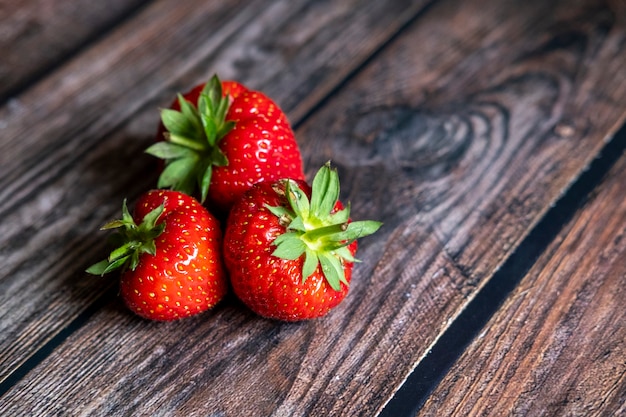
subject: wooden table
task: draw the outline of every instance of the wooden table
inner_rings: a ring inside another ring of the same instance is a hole
[[[88,0],[8,0],[0,4],[0,416],[426,416],[525,415],[626,416],[626,154],[626,2],[622,0],[558,0],[272,1]],[[380,219],[385,225],[376,235],[362,239],[350,294],[341,306],[323,319],[287,325],[257,317],[231,296],[209,313],[169,324],[147,322],[126,311],[117,295],[117,277],[93,278],[82,271],[107,253],[99,225],[118,216],[123,197],[132,201],[156,184],[157,163],[142,151],[154,140],[160,107],[214,73],[266,92],[285,110],[296,131],[309,179],[323,162],[332,160],[342,179],[342,199],[352,202],[354,219]]]

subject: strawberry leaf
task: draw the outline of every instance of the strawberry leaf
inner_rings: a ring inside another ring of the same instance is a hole
[[[87,268],[86,272],[93,275],[104,275],[105,272],[110,263],[107,259],[105,259]]]
[[[217,134],[218,138],[222,138],[228,133],[235,127],[235,122],[233,121],[227,121],[218,129]]]
[[[122,209],[122,220],[128,228],[129,227],[135,227],[135,223],[133,218],[128,209],[127,202],[126,198],[123,200]]]
[[[274,256],[284,259],[294,260],[299,258],[306,250],[306,246],[304,242],[294,233],[287,233],[280,235],[281,239],[275,239],[274,244],[278,246],[273,253]]]
[[[270,206],[266,204],[265,203],[265,208],[267,208],[271,213],[280,218],[286,216],[290,218],[291,218],[292,215],[291,211],[287,210],[285,207],[281,206]]]
[[[194,173],[196,165],[196,158],[180,158],[172,161],[168,163],[159,178],[157,186],[160,188],[171,188],[189,194],[193,193],[194,185],[196,181]]]
[[[130,257],[130,255],[127,255],[127,256],[120,258],[110,262],[109,264],[104,270],[102,274],[103,275],[121,267],[125,264]]]
[[[207,165],[202,174],[202,178],[199,180],[201,193],[201,201],[203,202],[206,200],[210,183],[212,177],[213,169],[211,164],[207,164]]]
[[[317,253],[307,247],[305,250],[305,260],[303,266],[302,272],[303,282],[315,272],[319,264],[319,261]]]
[[[215,166],[226,166],[229,164],[228,160],[226,156],[221,150],[219,147],[215,147],[212,151],[210,160],[212,165]]]
[[[325,236],[325,238],[336,242],[347,241],[353,241],[359,238],[375,233],[380,228],[381,224],[380,222],[372,221],[360,221],[347,224],[344,230],[339,231],[335,233],[331,233]]]
[[[180,94],[178,94],[178,102],[181,109],[182,115],[186,118],[188,123],[190,127],[189,132],[191,134],[190,138],[196,136],[196,133],[201,131],[202,127],[200,116],[197,108],[188,101]]]
[[[214,112],[210,104],[209,97],[205,94],[201,94],[199,101],[199,109],[201,117],[201,120],[205,135],[209,146],[215,146],[217,139],[218,139],[217,134],[218,129],[217,122]]]
[[[154,229],[159,218],[164,211],[164,205],[162,204],[157,207],[145,215],[140,227],[142,231],[148,231]]]
[[[121,258],[128,256],[128,254],[137,249],[142,243],[135,241],[130,241],[117,248],[111,252],[108,259],[112,262]]]
[[[288,180],[286,183],[286,187],[285,192],[289,203],[292,209],[296,215],[303,217],[308,217],[310,209],[310,205],[308,197],[306,195],[294,181]]]
[[[333,252],[341,258],[349,262],[356,263],[354,262],[359,262],[359,260],[353,257],[352,253],[350,251],[347,246],[343,246],[333,251]]]
[[[215,111],[215,117],[219,120],[225,120],[225,117],[229,107],[230,101],[231,100],[225,99],[224,100],[220,100],[216,110]],[[232,123],[234,128],[234,124],[232,121],[228,121],[225,123]],[[221,82],[220,84],[220,90],[221,88]],[[221,90],[220,93],[221,95]]]
[[[312,184],[311,203],[311,209],[316,216],[319,216],[321,207],[323,194],[327,187],[330,179],[330,170],[322,168],[317,172],[315,176]]]
[[[116,228],[123,227],[127,224],[122,220],[116,220],[109,222],[102,226],[100,229],[101,230],[115,229]]]
[[[169,142],[157,142],[146,149],[145,152],[153,156],[157,157],[161,159],[176,159],[193,156],[193,151],[187,147],[173,143]]]
[[[340,283],[348,284],[345,278],[345,275],[341,261],[335,256],[331,254],[327,253],[322,253],[317,255],[318,256],[322,270],[328,282],[332,288],[336,291],[340,291],[341,288]]]
[[[312,185],[311,204],[312,210],[315,216],[322,218],[329,216],[338,200],[340,191],[338,175],[335,169],[330,169],[330,163],[328,163],[319,170],[315,177]]]
[[[164,126],[170,134],[185,138],[192,139],[196,136],[197,131],[193,121],[189,120],[185,113],[170,109],[161,109],[161,119]]]
[[[350,205],[348,202],[348,204],[345,208],[334,213],[330,216],[330,222],[334,224],[341,224],[345,223],[349,221],[350,211]]]
[[[152,255],[156,255],[156,244],[154,240],[155,239],[152,239],[142,245],[142,252]],[[136,254],[138,259],[138,251],[134,251],[134,255]],[[134,270],[136,266],[131,266],[131,269]]]
[[[211,103],[215,103],[222,98],[222,84],[217,75],[214,75],[206,84],[203,90],[202,94],[209,96]]]
[[[129,268],[134,271],[138,265],[139,263],[139,253],[137,252],[133,252],[130,257],[130,261]],[[128,260],[124,261],[127,262],[128,262]]]
[[[295,233],[285,233],[276,237],[274,241],[273,240],[273,244],[277,246],[281,244],[283,242],[290,239],[297,238],[297,234]]]
[[[288,229],[293,230],[304,232],[307,230],[303,222],[303,220],[301,216],[296,216],[291,222],[288,227]]]

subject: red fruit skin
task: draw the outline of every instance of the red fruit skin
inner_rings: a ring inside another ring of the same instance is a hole
[[[230,213],[225,232],[224,249],[225,263],[230,275],[231,285],[235,293],[252,311],[266,318],[292,322],[321,317],[325,315],[345,298],[349,288],[342,283],[340,291],[333,290],[322,273],[321,265],[303,284],[302,279],[303,256],[296,260],[286,260],[271,255],[275,248],[272,242],[277,236],[285,232],[285,227],[281,226],[278,218],[266,208],[265,204],[272,206],[287,205],[286,199],[275,192],[270,181],[254,185],[233,207]],[[347,283],[351,280],[353,264],[349,262],[343,263]],[[303,181],[298,181],[299,186],[310,196],[311,188]],[[357,242],[355,241],[348,246],[351,253],[356,254]],[[341,203],[336,204],[334,211],[343,209]]]
[[[178,192],[166,190],[153,190],[141,196],[136,205],[133,216],[138,225],[148,212],[164,203],[164,210],[157,223],[165,223],[164,232],[155,239],[156,255],[142,254],[138,265],[134,271],[128,269],[121,277],[120,290],[122,298],[129,309],[138,315],[147,319],[161,321],[170,321],[194,315],[205,311],[216,305],[225,295],[228,288],[227,280],[222,258],[222,234],[218,220],[213,216],[194,198]]]
[[[223,94],[231,96],[231,103],[225,119],[236,121],[235,127],[220,140],[219,147],[229,161],[228,165],[223,167],[214,167],[207,200],[220,211],[227,212],[238,199],[257,182],[277,180],[283,178],[305,180],[301,155],[295,136],[286,116],[276,103],[263,93],[251,90],[236,81],[222,81]],[[200,84],[182,96],[195,106],[205,84]],[[157,140],[163,140],[165,129],[161,122],[157,135]],[[173,110],[181,110],[177,99],[170,105]]]

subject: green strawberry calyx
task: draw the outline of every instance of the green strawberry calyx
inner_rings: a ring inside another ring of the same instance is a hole
[[[277,193],[286,198],[288,206],[264,206],[278,217],[281,225],[287,230],[275,238],[273,255],[282,259],[295,260],[304,255],[302,272],[303,282],[315,272],[320,264],[323,273],[330,286],[338,292],[341,288],[341,283],[348,285],[345,275],[343,262],[359,262],[353,256],[348,247],[356,239],[373,234],[379,229],[382,223],[370,220],[350,222],[350,205],[342,209],[334,212],[339,197],[340,187],[337,171],[330,167],[330,163],[326,163],[317,173],[312,184],[312,190],[310,199],[294,180],[281,180],[274,189]]]
[[[165,161],[165,166],[158,180],[157,188],[168,188],[192,195],[196,189],[200,189],[200,198],[203,203],[207,197],[214,166],[228,166],[228,161],[218,145],[220,140],[233,129],[235,122],[230,120],[226,120],[226,114],[230,105],[230,98],[222,95],[222,83],[216,74],[204,86],[195,104],[188,101],[179,93],[178,98],[180,111],[169,109],[161,109],[161,120],[166,130],[164,140],[156,143],[147,148],[145,152]]]
[[[129,268],[134,271],[139,262],[140,255],[146,253],[152,255],[156,253],[155,239],[164,231],[165,223],[156,224],[157,221],[164,210],[164,205],[161,205],[146,214],[141,223],[137,225],[128,210],[126,200],[124,200],[122,210],[122,218],[108,223],[101,227],[101,230],[117,229],[117,233],[112,236],[112,240],[116,248],[112,250],[107,258],[89,267],[86,272],[95,275],[102,275],[121,268],[123,271]]]

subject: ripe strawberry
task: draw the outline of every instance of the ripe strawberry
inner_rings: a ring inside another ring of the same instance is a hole
[[[339,184],[337,173],[327,164],[317,173],[311,189],[304,181],[287,179],[271,182],[258,183],[235,204],[230,213],[225,233],[224,251],[225,261],[235,293],[252,310],[265,317],[287,321],[295,321],[323,316],[340,303],[347,294],[357,247],[356,239],[374,233],[382,224],[374,221],[350,222],[349,207],[345,208],[338,200]]]
[[[231,81],[221,82],[215,75],[209,82],[197,86],[185,95],[180,95],[170,108],[162,110],[162,121],[157,134],[157,143],[149,147],[145,152],[165,160],[165,167],[158,181],[158,188],[169,188],[191,194],[197,191],[202,203],[207,198],[218,210],[227,211],[237,199],[255,183],[267,180],[273,181],[282,178],[304,179],[301,155],[291,127],[285,115],[273,101],[262,93],[250,90],[238,83]]]
[[[211,308],[223,298],[227,290],[227,280],[221,257],[221,231],[218,221],[194,198],[182,193],[168,190],[153,190],[141,196],[137,203],[133,217],[129,212],[124,201],[122,219],[113,221],[105,225],[102,229],[118,229],[117,237],[119,247],[111,252],[108,258],[90,267],[87,272],[98,275],[102,275],[118,268],[123,268],[120,286],[122,298],[130,310],[147,319],[163,321],[169,321],[193,315]]]

